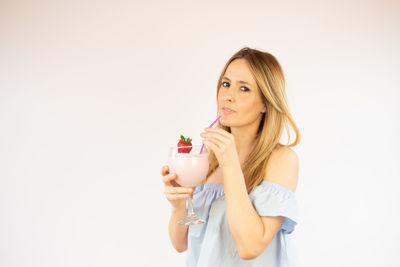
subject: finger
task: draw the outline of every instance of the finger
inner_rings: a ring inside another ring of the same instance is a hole
[[[212,142],[205,140],[203,142],[207,147],[208,148],[213,151],[215,152],[219,152],[219,150],[220,150],[218,146]]]
[[[208,142],[210,144],[214,145],[215,148],[220,149],[221,149],[222,146],[223,148],[224,143],[213,137],[208,137],[210,138],[204,139],[204,142]]]
[[[164,189],[164,193],[169,194],[190,194],[194,191],[193,190],[192,188],[176,187],[167,187]]]
[[[172,200],[186,199],[190,197],[190,194],[167,194],[165,195],[167,199],[171,201]]]
[[[171,180],[173,181],[170,181],[170,185],[171,185],[175,187],[181,187],[181,185],[179,185],[175,180]]]
[[[171,173],[173,174],[169,174],[165,176],[163,176],[163,182],[166,184],[170,184],[170,180],[171,181],[177,178],[177,174],[175,173]]]
[[[218,134],[212,133],[207,133],[207,135],[205,135],[205,140],[210,140],[214,139],[218,141],[218,143],[227,143],[231,141],[226,137]]]
[[[161,171],[161,175],[164,176],[168,174],[169,172],[169,167],[170,166],[166,165],[162,167]]]
[[[218,128],[206,128],[203,130],[205,130],[207,134],[207,132],[221,134],[219,135],[225,136],[229,138],[230,138],[232,134],[222,129]]]
[[[170,184],[171,181],[177,178],[175,177],[178,176],[174,173],[173,173],[163,176],[163,182],[166,184]]]

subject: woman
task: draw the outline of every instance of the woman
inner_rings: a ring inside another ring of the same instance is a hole
[[[209,158],[209,170],[204,182],[194,189],[180,187],[174,180],[178,175],[169,172],[168,166],[164,166],[161,171],[165,188],[165,195],[172,205],[172,213],[169,225],[170,241],[179,253],[187,250],[187,267],[202,266],[208,267],[219,266],[297,266],[297,261],[295,248],[288,237],[297,223],[299,210],[295,194],[298,181],[298,158],[296,152],[289,148],[298,144],[300,139],[299,131],[290,113],[286,97],[283,71],[275,57],[268,53],[246,47],[233,55],[226,64],[218,81],[217,92],[218,114],[222,116],[215,128],[206,128],[201,136],[210,153]],[[195,212],[199,218],[205,219],[206,223],[189,227],[178,225],[178,221],[182,220],[187,214],[186,201],[192,192]],[[279,144],[284,126],[289,136],[288,123],[292,126],[296,134],[296,140],[290,145]]]

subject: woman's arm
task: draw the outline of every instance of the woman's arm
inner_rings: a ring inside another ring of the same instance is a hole
[[[181,187],[174,181],[177,177],[177,173],[170,173],[168,165],[162,167],[161,171],[161,175],[163,176],[164,189],[164,193],[167,199],[172,205],[172,211],[168,228],[169,230],[170,239],[174,247],[178,252],[184,252],[187,248],[187,236],[188,226],[178,225],[178,222],[186,217],[186,205],[187,199],[193,192],[193,188],[185,188]]]
[[[187,250],[187,248],[188,226],[179,225],[178,222],[182,220],[187,216],[187,212],[185,207],[177,209],[178,208],[172,208],[171,217],[170,216],[169,227],[169,233],[170,239],[175,249],[179,252],[183,252]]]
[[[280,216],[266,216],[260,217],[254,208],[247,193],[244,177],[239,162],[222,168],[224,183],[225,196],[229,226],[240,257],[244,259],[252,259],[258,256],[269,244],[280,229],[285,217]],[[289,148],[283,148],[273,152],[271,156],[267,167],[268,171],[265,179],[275,182],[287,187],[293,191],[297,184],[298,162],[297,156],[295,152]],[[274,180],[267,178],[271,176]]]

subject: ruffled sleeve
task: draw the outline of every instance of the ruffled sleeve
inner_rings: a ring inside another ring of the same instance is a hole
[[[281,228],[284,234],[289,234],[293,232],[295,227],[297,224],[299,216],[299,207],[294,193],[289,189],[279,184],[272,182],[264,180],[261,184],[256,187],[249,195],[250,201],[251,199],[253,205],[260,216],[284,216],[285,218]]]
[[[193,193],[193,202],[194,208],[199,207],[208,206],[212,204],[214,200],[218,199],[219,198],[224,195],[224,189],[223,185],[218,184],[206,183],[204,184],[199,184],[195,189]],[[188,209],[190,198],[187,198],[186,203],[186,210],[189,210]]]

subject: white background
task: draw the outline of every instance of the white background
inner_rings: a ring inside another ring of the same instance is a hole
[[[275,55],[285,71],[289,106],[302,134],[301,144],[294,148],[300,159],[300,176],[296,194],[301,207],[301,219],[293,235],[303,267],[358,266],[399,266],[400,217],[398,212],[400,177],[400,63],[400,1],[370,1],[190,1],[10,1],[0,3],[0,266],[183,266],[187,255],[175,252],[168,238],[170,205],[164,197],[160,169],[166,163],[168,146],[176,144],[180,134],[191,136],[195,142],[202,142],[199,133],[216,118],[216,83],[223,66],[231,55],[244,46],[261,49]]]

